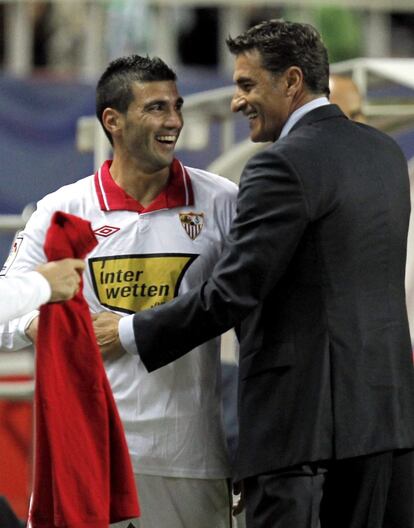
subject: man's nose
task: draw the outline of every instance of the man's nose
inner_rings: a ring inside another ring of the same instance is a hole
[[[182,127],[183,123],[183,119],[182,115],[180,111],[172,110],[168,115],[166,121],[166,126],[168,126],[172,128],[178,128]]]
[[[246,104],[245,98],[239,94],[237,92],[232,98],[230,107],[232,112],[237,112],[241,110]]]

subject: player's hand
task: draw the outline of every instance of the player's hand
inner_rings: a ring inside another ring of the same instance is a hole
[[[244,497],[244,490],[243,481],[239,481],[241,482],[233,483],[233,500],[232,515],[235,516],[239,514],[243,511],[245,506]]]
[[[122,356],[125,352],[119,339],[118,327],[121,316],[118,315],[111,312],[101,312],[97,314],[92,314],[93,325],[98,345],[99,346],[104,360],[112,361]]]
[[[81,260],[68,258],[58,261],[50,262],[37,267],[36,271],[43,275],[49,282],[51,289],[51,295],[50,302],[54,302],[68,300],[72,298],[77,293],[79,289],[81,279],[80,274],[85,269],[85,263]]]

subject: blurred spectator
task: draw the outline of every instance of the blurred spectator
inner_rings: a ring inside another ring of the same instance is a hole
[[[5,9],[4,4],[0,4],[0,63],[2,63],[4,59],[4,51],[5,41],[4,37],[5,33]]]
[[[412,57],[414,54],[414,14],[406,12],[393,12],[391,16],[392,31],[391,35],[392,39],[392,46],[393,56],[398,57]]]
[[[44,67],[48,65],[48,52],[50,44],[50,38],[53,31],[50,18],[52,11],[52,4],[45,2],[37,2],[32,5],[33,27],[33,63],[34,67]]]
[[[330,96],[330,102],[338,105],[347,116],[349,118],[355,121],[362,122],[367,122],[362,107],[362,96],[356,84],[352,79],[353,78],[337,75],[331,75],[329,80]]]
[[[151,46],[151,37],[153,29],[152,14],[147,0],[108,0],[107,13],[107,26],[105,34],[107,51],[109,60],[125,55],[134,54],[144,55],[150,52]]]
[[[328,50],[330,62],[331,63],[361,56],[362,46],[361,13],[344,7],[336,6],[324,6],[314,11],[314,20],[321,33],[324,42]]]
[[[61,2],[53,3],[49,18],[49,22],[51,29],[49,40],[48,57],[48,64],[54,70],[60,72],[71,72],[79,70],[80,63],[82,62],[82,57],[85,34],[85,25],[87,18],[87,9],[86,2],[75,0],[69,2]]]
[[[284,11],[284,18],[290,20],[294,20],[298,22],[310,23],[316,27],[321,34],[324,43],[328,51],[330,64],[357,57],[363,55],[362,49],[363,43],[362,34],[362,15],[360,10],[353,10],[343,6],[337,5],[314,6],[303,8],[287,7]]]
[[[193,23],[185,28],[179,38],[179,48],[181,59],[184,64],[195,65],[216,66],[218,61],[218,8],[202,7],[204,8],[197,8],[193,10]]]

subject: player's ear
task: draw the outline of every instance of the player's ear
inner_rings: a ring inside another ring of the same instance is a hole
[[[109,132],[112,137],[116,136],[120,129],[121,128],[122,114],[113,108],[108,107],[103,110],[102,116],[102,122],[105,129]]]

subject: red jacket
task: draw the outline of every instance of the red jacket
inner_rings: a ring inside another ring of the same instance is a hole
[[[34,485],[30,516],[32,528],[107,528],[109,523],[140,516],[132,469],[122,425],[117,410],[95,338],[88,306],[81,291],[71,301],[48,304],[41,308],[36,354],[35,425],[35,462]],[[89,222],[69,214],[55,212],[45,242],[45,253],[50,261],[68,257],[84,258],[97,244]]]

